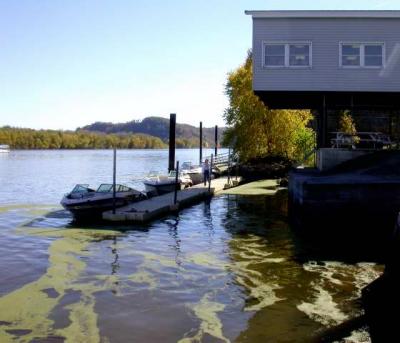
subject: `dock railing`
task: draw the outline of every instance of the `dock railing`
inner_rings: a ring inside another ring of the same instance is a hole
[[[228,166],[230,162],[232,166],[233,165],[236,164],[237,160],[237,157],[235,153],[231,152],[227,152],[227,153],[220,154],[213,156],[213,163],[214,167]],[[208,156],[204,158],[204,160],[207,159],[210,161],[211,160],[211,156]]]

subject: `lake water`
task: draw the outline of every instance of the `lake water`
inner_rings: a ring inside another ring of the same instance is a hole
[[[184,210],[177,216],[169,216],[146,225],[97,225],[81,227],[72,223],[70,215],[60,208],[59,201],[77,182],[95,185],[112,182],[112,150],[95,151],[14,151],[0,156],[0,342],[277,342],[308,342],[311,336],[327,327],[337,324],[360,313],[357,301],[363,286],[380,275],[382,266],[360,261],[355,263],[298,258],[301,245],[295,238],[287,222],[287,204],[285,191],[273,196],[219,196]],[[150,170],[166,170],[167,150],[118,150],[117,181],[141,187],[139,180]],[[197,150],[177,150],[177,158],[180,162],[199,159]],[[367,330],[354,332],[346,342],[370,342]]]

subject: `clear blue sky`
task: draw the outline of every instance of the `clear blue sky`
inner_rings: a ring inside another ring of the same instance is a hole
[[[282,0],[276,1],[246,0],[157,0],[0,0],[0,126],[7,125],[36,128],[71,129],[97,121],[122,122],[153,115],[168,116],[170,112],[177,112],[177,121],[196,125],[201,119],[205,126],[223,125],[222,113],[227,104],[224,89],[226,74],[243,62],[247,51],[251,46],[251,18],[243,14],[245,9],[279,10],[284,9],[400,9],[400,0],[320,0]]]

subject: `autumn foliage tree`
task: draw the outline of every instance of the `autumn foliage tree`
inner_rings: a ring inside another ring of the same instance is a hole
[[[114,147],[128,149],[137,148],[141,149],[160,148],[165,148],[166,144],[159,138],[143,134],[105,134],[83,131],[74,132],[70,131],[42,130],[38,130],[19,128],[6,127],[0,127],[0,140],[1,144],[8,144],[13,149],[108,149]]]
[[[229,74],[225,90],[229,100],[229,106],[224,113],[224,118],[228,126],[224,136],[224,144],[233,146],[240,156],[242,161],[269,156],[279,156],[300,161],[305,154],[304,149],[309,149],[314,140],[313,131],[306,126],[312,118],[310,111],[302,110],[270,110],[264,104],[252,91],[252,56],[249,52],[244,64]]]
[[[356,126],[353,118],[350,112],[351,111],[346,110],[341,113],[339,121],[339,129],[340,131],[353,136],[356,136],[357,132]]]

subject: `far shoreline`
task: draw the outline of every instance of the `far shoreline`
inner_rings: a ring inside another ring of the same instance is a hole
[[[113,147],[109,148],[14,148],[10,147],[10,152],[13,151],[76,151],[81,150],[85,151],[104,150],[113,150],[114,148]],[[115,149],[118,150],[164,150],[168,151],[169,149],[168,147],[164,148],[120,148],[116,147]],[[199,150],[199,147],[178,147],[174,150]],[[204,147],[201,149],[206,150],[213,150],[216,148],[212,147]],[[229,149],[226,147],[219,147],[218,150],[224,150]]]

